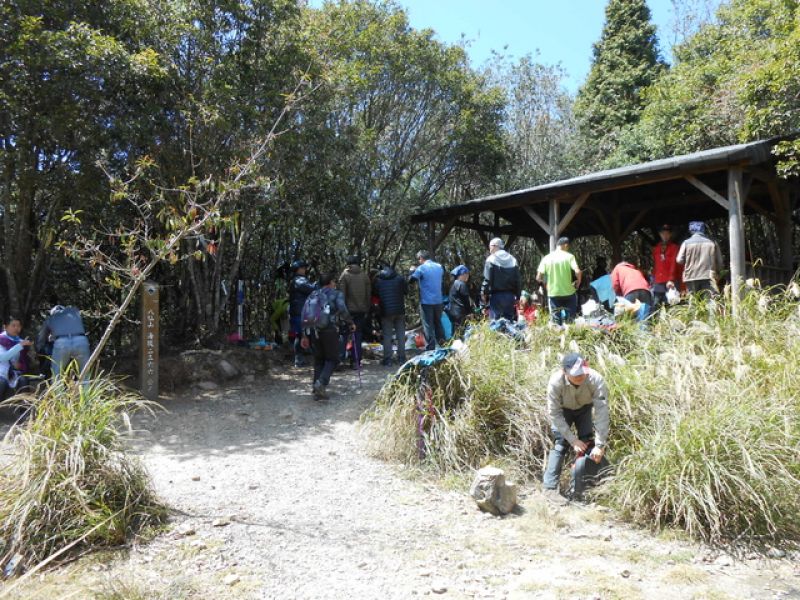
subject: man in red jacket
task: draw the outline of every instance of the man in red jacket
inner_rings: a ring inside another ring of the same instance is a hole
[[[622,296],[630,302],[634,303],[638,300],[642,306],[637,315],[637,320],[641,321],[647,318],[653,303],[651,294],[647,280],[635,265],[632,257],[625,257],[627,258],[615,266],[611,274],[611,281],[614,291],[618,296]]]
[[[656,308],[662,303],[666,303],[666,294],[668,290],[677,286],[681,282],[682,266],[675,261],[679,250],[679,245],[672,241],[672,227],[668,224],[664,224],[659,229],[660,242],[653,247],[653,285],[652,289],[655,306]]]

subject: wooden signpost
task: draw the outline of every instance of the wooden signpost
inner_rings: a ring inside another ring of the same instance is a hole
[[[159,393],[158,364],[159,360],[159,286],[153,282],[144,282],[142,289],[142,295],[141,366],[140,378],[142,395],[149,400],[157,400]]]

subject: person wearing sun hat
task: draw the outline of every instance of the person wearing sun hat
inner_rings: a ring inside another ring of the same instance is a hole
[[[603,460],[609,433],[609,411],[607,386],[602,376],[588,366],[586,359],[580,353],[572,352],[564,356],[558,369],[550,377],[547,390],[547,408],[555,443],[549,455],[543,478],[543,490],[548,499],[561,503],[564,499],[559,495],[558,486],[565,456],[571,447],[579,456],[590,450],[590,458],[597,464]]]

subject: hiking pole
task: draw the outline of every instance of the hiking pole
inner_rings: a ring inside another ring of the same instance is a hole
[[[358,373],[359,383],[360,389],[362,386],[361,361],[360,358],[360,348],[357,349],[356,340],[356,336],[355,332],[352,332],[352,336],[353,352],[356,363]]]

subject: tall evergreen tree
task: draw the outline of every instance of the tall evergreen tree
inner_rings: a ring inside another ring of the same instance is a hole
[[[620,132],[637,121],[643,106],[641,92],[654,81],[665,66],[659,55],[655,26],[651,22],[651,13],[645,0],[609,0],[606,10],[606,20],[600,40],[594,44],[592,68],[576,99],[575,111],[590,166],[601,164],[606,156],[615,149]]]

